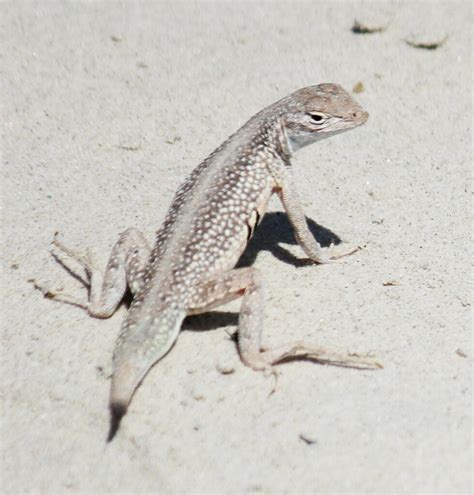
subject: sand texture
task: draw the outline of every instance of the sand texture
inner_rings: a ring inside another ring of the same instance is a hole
[[[469,1],[423,2],[294,1],[280,2],[7,2],[1,4],[2,198],[2,326],[1,385],[3,426],[1,436],[1,492],[5,494],[196,493],[255,494],[340,493],[471,493],[472,487],[472,133],[472,8]],[[80,309],[44,299],[28,279],[86,297],[85,289],[47,253],[56,230],[66,244],[79,250],[91,247],[103,266],[119,233],[132,226],[142,230],[151,242],[180,183],[201,160],[257,111],[299,87],[333,81],[348,89],[370,114],[367,125],[302,150],[293,158],[296,180],[307,217],[351,243],[366,243],[366,248],[339,265],[307,265],[279,202],[275,197],[247,252],[247,261],[259,269],[265,282],[265,346],[272,347],[293,339],[377,356],[386,366],[381,371],[358,371],[303,362],[281,365],[276,393],[273,379],[244,367],[228,334],[235,332],[239,303],[233,303],[212,314],[191,318],[171,352],[150,372],[136,394],[115,441],[106,446],[111,357],[126,305],[108,320],[93,319]],[[377,33],[353,33],[354,19],[362,26]]]

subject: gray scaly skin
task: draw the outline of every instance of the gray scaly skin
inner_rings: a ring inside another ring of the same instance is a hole
[[[332,247],[323,249],[310,233],[293,181],[290,159],[293,152],[318,140],[349,130],[366,122],[368,115],[339,85],[327,83],[301,89],[262,110],[231,136],[193,171],[177,192],[151,251],[141,233],[134,229],[126,230],[114,247],[104,275],[95,266],[90,255],[80,256],[65,247],[56,239],[53,244],[56,250],[77,259],[87,272],[90,289],[89,302],[83,303],[70,296],[48,293],[49,297],[81,306],[93,316],[103,318],[111,316],[121,301],[128,285],[133,295],[133,300],[115,345],[110,399],[111,425],[108,440],[112,439],[137,387],[151,367],[169,351],[176,339],[186,315],[205,312],[238,297],[243,297],[238,328],[238,346],[242,362],[256,370],[266,370],[283,360],[304,358],[335,365],[371,369],[380,366],[376,361],[352,354],[340,353],[297,342],[275,349],[262,351],[260,344],[262,328],[262,285],[258,272],[252,267],[234,268],[258,222],[265,212],[270,197],[274,192],[279,195],[295,233],[296,239],[308,257],[316,263],[327,263],[353,252],[358,248],[337,254]]]

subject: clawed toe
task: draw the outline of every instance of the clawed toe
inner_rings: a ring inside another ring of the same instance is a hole
[[[95,260],[89,248],[84,255],[80,254],[75,251],[68,248],[58,239],[58,235],[57,231],[51,244],[51,253],[57,260],[82,281],[85,286],[90,287],[90,281],[93,273],[97,270]],[[67,263],[63,259],[63,255],[73,260],[77,263],[84,269],[87,280],[85,280],[83,276],[79,275],[76,271],[69,267]]]
[[[347,261],[344,258],[357,252],[363,249],[363,247],[359,245],[354,246],[341,251],[342,252],[337,252],[336,246],[332,243],[330,246],[324,249],[324,254],[314,260],[319,264],[339,263]]]
[[[361,250],[362,250],[362,246],[358,245],[351,247],[340,253],[336,253],[330,257],[332,258],[330,259],[337,260],[338,260],[343,257],[351,255]]]
[[[82,301],[73,296],[59,292],[53,290],[38,282],[34,278],[27,281],[32,283],[35,289],[39,290],[45,298],[72,305],[77,306],[87,311],[89,304]]]

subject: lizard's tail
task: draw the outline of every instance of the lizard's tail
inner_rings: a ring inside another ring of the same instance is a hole
[[[151,367],[169,351],[176,340],[186,311],[170,307],[165,307],[157,315],[156,306],[153,310],[153,317],[144,317],[146,308],[144,304],[135,306],[132,304],[128,316],[123,325],[115,346],[113,360],[113,371],[109,404],[111,419],[107,442],[112,440],[119,428],[122,417],[126,414],[128,406],[135,391]]]

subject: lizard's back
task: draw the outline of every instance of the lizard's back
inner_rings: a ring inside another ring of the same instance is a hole
[[[191,295],[193,287],[204,277],[208,278],[217,273],[233,268],[246,246],[259,218],[263,214],[274,185],[268,166],[269,160],[278,160],[265,143],[268,138],[264,133],[251,137],[253,124],[251,120],[197,167],[179,189],[172,202],[162,227],[157,233],[157,239],[145,273],[143,286],[136,296],[136,300],[153,299],[158,295],[173,299],[182,298],[182,304],[186,304],[185,299]]]

